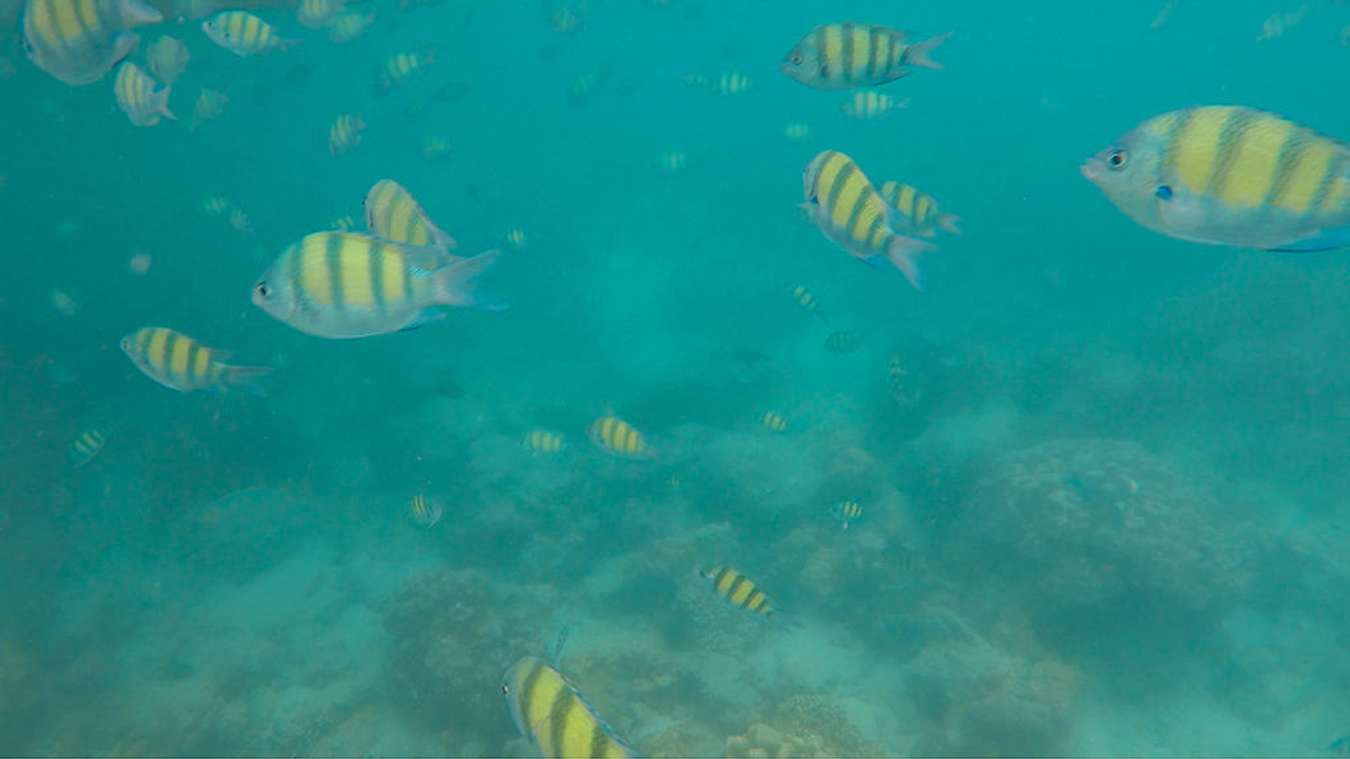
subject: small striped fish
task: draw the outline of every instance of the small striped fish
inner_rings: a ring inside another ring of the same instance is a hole
[[[603,416],[593,421],[588,430],[588,434],[593,443],[606,452],[623,458],[638,459],[651,458],[654,454],[641,433],[625,421],[615,416]]]
[[[271,371],[269,367],[236,366],[225,363],[226,354],[202,345],[192,338],[164,327],[145,327],[123,338],[120,347],[142,373],[161,385],[180,392],[189,392],[204,389],[223,389],[240,386],[262,394],[257,380]]]
[[[812,293],[803,285],[794,286],[792,293],[794,298],[803,310],[816,315],[820,314],[817,301]]]
[[[932,51],[951,35],[945,34],[912,44],[906,44],[907,33],[884,26],[849,23],[835,23],[817,26],[791,49],[780,64],[781,70],[796,81],[818,89],[843,89],[884,84],[907,75],[910,67],[942,68],[930,58]]]
[[[359,114],[340,114],[330,128],[329,141],[330,154],[337,156],[347,153],[359,146],[362,141],[362,133],[367,125]]]
[[[931,196],[920,191],[911,185],[895,181],[887,181],[881,187],[879,191],[884,200],[899,211],[904,223],[898,226],[897,231],[927,237],[935,236],[939,228],[950,234],[961,234],[958,224],[960,220],[956,215],[941,213],[937,201]]]
[[[428,499],[425,495],[417,494],[410,501],[410,513],[415,523],[429,529],[439,522],[443,514],[443,507],[438,502]]]
[[[836,519],[840,521],[842,525],[841,530],[847,530],[852,523],[861,517],[863,510],[861,505],[855,500],[845,500],[835,505],[832,512]]]
[[[296,10],[296,18],[299,23],[311,29],[318,29],[330,26],[344,9],[345,0],[301,0]]]
[[[219,46],[241,57],[249,57],[276,50],[282,52],[299,41],[280,37],[273,26],[255,15],[245,11],[233,10],[219,13],[202,23],[202,28],[207,37]]]
[[[373,234],[391,241],[420,247],[429,246],[448,253],[457,247],[457,241],[435,226],[412,195],[401,184],[389,179],[381,179],[370,188],[364,201],[367,226]]]
[[[899,269],[916,289],[922,289],[922,279],[915,259],[919,254],[934,249],[931,244],[898,234],[894,229],[895,225],[903,222],[897,210],[887,204],[853,160],[841,152],[829,150],[820,153],[808,165],[803,175],[805,201],[801,207],[827,238],[857,258],[876,265],[882,260],[886,260]]]
[[[791,122],[784,128],[784,135],[789,141],[796,142],[800,142],[804,141],[810,137],[811,131],[810,126],[803,122]]]
[[[98,80],[136,47],[140,39],[131,29],[163,21],[162,13],[141,0],[25,0],[22,21],[24,46],[28,56],[39,68],[66,84],[76,86],[88,84]]]
[[[362,35],[369,26],[374,22],[375,16],[374,12],[365,13],[353,11],[345,11],[337,16],[332,23],[332,27],[330,31],[330,39],[335,43],[344,44],[353,40]]]
[[[411,79],[424,73],[435,61],[435,53],[433,48],[427,48],[417,52],[399,52],[389,57],[379,71],[376,90],[378,94],[387,94],[395,87]]]
[[[710,580],[713,590],[727,602],[760,615],[769,616],[773,615],[775,610],[769,598],[749,579],[733,568],[724,566],[705,571],[700,570],[700,574],[705,580]]]
[[[515,662],[504,674],[501,690],[517,728],[543,757],[614,759],[635,756],[636,752],[611,729],[568,679],[543,660],[535,657],[525,657]]]
[[[786,419],[779,414],[773,411],[766,411],[761,417],[761,425],[774,432],[784,432],[788,427],[788,423]]]
[[[121,64],[114,81],[114,91],[115,99],[119,107],[135,126],[149,127],[158,124],[162,118],[177,119],[167,105],[172,87],[166,86],[157,89],[158,83],[134,63],[128,61]]]
[[[1098,186],[1118,208],[1144,227],[1183,240],[1266,250],[1301,251],[1325,250],[1350,245],[1350,147],[1269,113],[1239,106],[1205,106],[1170,112],[1151,118],[1082,165],[1083,176]]]
[[[186,44],[174,37],[167,35],[161,35],[149,48],[146,55],[151,74],[167,85],[172,85],[185,70],[191,57]]]
[[[535,428],[526,433],[524,440],[525,447],[534,454],[552,455],[561,452],[563,445],[563,439],[558,433],[545,429]]]
[[[96,429],[91,429],[79,435],[70,445],[67,451],[67,459],[73,467],[78,468],[87,464],[95,458],[101,451],[106,443],[106,439],[103,433]]]
[[[457,306],[499,310],[504,308],[475,292],[475,280],[499,257],[500,251],[492,250],[468,259],[451,256],[434,248],[410,246],[367,235],[334,231],[310,234],[284,251],[253,288],[253,302],[275,318],[311,335],[335,339],[363,337],[413,329],[445,316],[440,306]]]
[[[910,102],[909,98],[898,99],[890,95],[873,90],[860,90],[855,92],[842,104],[841,109],[846,115],[859,120],[872,120],[881,118],[896,110],[902,110],[908,108]]]

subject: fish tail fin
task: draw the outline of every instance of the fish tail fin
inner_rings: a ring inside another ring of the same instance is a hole
[[[487,310],[505,310],[507,305],[477,291],[477,279],[497,261],[503,251],[497,250],[490,250],[473,257],[457,261],[442,268],[435,273],[433,283],[435,302],[439,304],[477,308]]]
[[[911,45],[906,52],[905,63],[915,66],[937,70],[943,69],[942,65],[931,58],[932,52],[941,44],[951,37],[952,33],[948,32]]]
[[[938,226],[949,234],[959,235],[963,233],[959,227],[960,217],[953,214],[940,214],[937,219]]]
[[[227,386],[240,388],[260,397],[266,397],[267,393],[260,380],[274,371],[271,367],[251,366],[227,366],[224,379]]]
[[[164,18],[162,13],[152,5],[142,0],[120,0],[118,7],[123,21],[128,28],[143,25],[153,24],[161,22]]]
[[[896,268],[900,270],[915,289],[920,291],[924,290],[924,280],[917,264],[917,256],[935,249],[932,244],[912,238],[899,235],[895,235],[889,244],[886,253],[886,257]]]
[[[154,94],[156,110],[164,117],[173,120],[177,120],[177,116],[172,111],[169,106],[169,100],[172,89],[172,85],[167,85]]]

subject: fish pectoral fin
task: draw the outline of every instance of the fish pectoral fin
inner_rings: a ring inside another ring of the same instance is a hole
[[[1311,236],[1269,249],[1269,250],[1284,252],[1315,252],[1350,246],[1350,226],[1330,229],[1321,230]]]

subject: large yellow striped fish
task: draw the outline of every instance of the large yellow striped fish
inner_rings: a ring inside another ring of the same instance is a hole
[[[162,118],[177,119],[167,105],[172,87],[166,86],[157,89],[158,83],[138,66],[130,61],[121,63],[114,81],[114,99],[133,125],[145,127],[153,126],[159,123]]]
[[[567,678],[539,657],[524,657],[513,664],[505,673],[501,687],[513,720],[520,732],[529,739],[541,756],[563,758],[605,758],[620,759],[637,755],[635,751],[612,730]]]
[[[408,190],[394,180],[381,179],[370,188],[364,201],[367,227],[376,235],[388,240],[415,246],[429,246],[448,252],[457,248],[457,242],[432,222]]]
[[[596,446],[609,453],[623,458],[642,459],[654,457],[654,453],[640,432],[624,420],[612,415],[607,415],[596,419],[588,428],[588,435]]]
[[[912,44],[906,42],[907,32],[883,26],[845,22],[817,26],[791,49],[780,64],[781,70],[794,80],[818,89],[847,89],[855,87],[881,85],[909,74],[909,67],[940,69],[941,65],[931,59],[931,52],[951,35],[945,34]]]
[[[245,11],[234,10],[221,12],[203,22],[201,26],[207,37],[218,45],[241,57],[254,56],[274,50],[282,51],[299,41],[281,37],[273,26],[257,16]]]
[[[131,31],[136,27],[163,21],[162,13],[140,0],[26,0],[23,14],[23,40],[27,55],[37,66],[64,83],[77,86],[95,82],[137,46],[140,37]]]
[[[901,271],[915,288],[922,289],[922,279],[915,259],[921,253],[933,249],[932,244],[898,234],[894,229],[904,221],[898,210],[886,203],[857,165],[848,155],[829,149],[817,155],[806,168],[803,177],[805,200],[801,207],[827,238],[857,258],[876,265],[886,259]]]
[[[757,587],[755,583],[733,568],[722,566],[708,570],[700,570],[699,574],[705,579],[710,581],[715,592],[729,603],[761,615],[770,616],[776,612],[769,598]]]
[[[937,201],[931,196],[908,184],[896,181],[887,181],[881,187],[879,191],[885,201],[898,210],[903,218],[903,224],[897,229],[903,233],[929,237],[935,236],[939,228],[950,234],[960,234],[958,216],[940,211]]]
[[[202,345],[192,338],[164,327],[145,327],[123,338],[120,347],[142,373],[160,384],[180,392],[187,392],[204,389],[225,389],[237,385],[261,394],[257,380],[272,370],[268,367],[236,366],[225,363],[227,354]]]
[[[362,234],[328,231],[308,235],[285,250],[253,288],[252,301],[272,316],[301,331],[324,338],[356,338],[413,329],[445,316],[440,306],[461,306],[496,310],[505,308],[475,293],[475,280],[500,256],[495,249],[467,259],[452,256],[434,248],[410,246]]]
[[[1315,251],[1350,245],[1350,147],[1277,116],[1239,106],[1203,106],[1163,114],[1148,120],[1082,165],[1082,174],[1101,189],[1120,210],[1145,227],[1173,237],[1198,242],[1268,250]]]

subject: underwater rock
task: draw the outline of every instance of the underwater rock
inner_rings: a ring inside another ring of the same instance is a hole
[[[1055,440],[997,459],[970,493],[950,548],[961,555],[965,568],[1027,604],[1039,622],[1063,627],[1077,624],[1074,614],[1120,608],[1123,603],[1146,609],[1212,616],[1239,600],[1251,579],[1258,536],[1230,510],[1223,510],[1207,486],[1204,474],[1186,472],[1131,442],[1102,439]],[[1148,624],[1154,614],[1112,615],[1112,625]]]
[[[812,736],[808,739],[783,734],[772,728],[761,723],[751,724],[744,734],[732,736],[726,739],[723,755],[726,759],[739,758],[755,759],[762,758],[815,757],[831,756],[824,749],[820,742],[819,736]]]
[[[843,757],[880,755],[879,748],[864,741],[859,731],[849,720],[840,706],[819,693],[796,693],[771,706],[762,721],[752,722],[744,733],[728,737],[724,745],[723,757]]]

